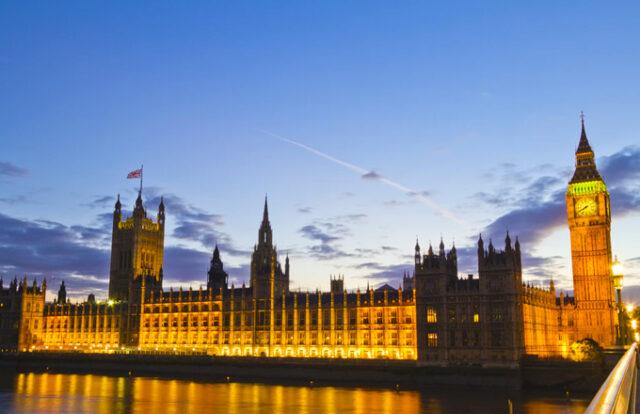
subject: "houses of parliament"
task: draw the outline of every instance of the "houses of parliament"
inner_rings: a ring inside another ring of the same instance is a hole
[[[547,288],[532,287],[523,280],[522,248],[518,239],[506,234],[500,246],[479,236],[477,243],[478,275],[459,276],[455,246],[447,249],[443,243],[423,249],[415,243],[413,276],[405,276],[402,287],[346,291],[342,277],[331,278],[329,292],[290,292],[290,258],[282,259],[275,247],[266,199],[251,262],[249,286],[230,286],[218,246],[213,250],[205,289],[163,289],[163,259],[166,208],[161,200],[156,217],[149,217],[139,192],[131,217],[124,217],[119,198],[114,207],[108,301],[96,301],[92,295],[84,303],[70,303],[63,281],[55,301],[45,302],[46,284],[15,279],[6,287],[0,285],[0,349],[26,351],[199,353],[218,356],[377,359],[413,360],[422,365],[452,365],[517,366],[525,354],[544,358],[567,358],[572,342],[589,337],[605,347],[615,346],[618,335],[617,306],[614,295],[610,233],[611,212],[608,189],[599,173],[583,124],[576,156],[575,171],[567,185],[566,208],[571,244],[574,297],[556,291],[552,280]]]

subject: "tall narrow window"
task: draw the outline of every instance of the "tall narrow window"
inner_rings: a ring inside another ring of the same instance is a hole
[[[438,337],[437,333],[428,333],[427,336],[427,346],[431,348],[437,347],[438,345]]]
[[[427,310],[427,323],[437,323],[437,314],[435,309],[431,307],[428,307]]]

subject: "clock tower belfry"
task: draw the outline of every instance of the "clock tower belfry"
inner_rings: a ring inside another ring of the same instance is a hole
[[[617,318],[612,273],[612,259],[610,235],[611,212],[609,194],[604,181],[597,170],[594,154],[586,135],[583,116],[580,141],[576,153],[576,167],[566,193],[566,201],[571,247],[574,291],[576,307],[578,339],[589,337],[595,340],[602,346],[612,346],[616,344]]]

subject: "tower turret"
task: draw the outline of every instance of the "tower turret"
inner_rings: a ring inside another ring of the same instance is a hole
[[[62,281],[57,296],[57,303],[62,304],[66,303],[67,298],[67,294],[65,285],[64,281]]]
[[[221,289],[226,290],[228,286],[228,274],[224,271],[223,264],[220,257],[220,253],[217,244],[214,249],[212,258],[210,263],[210,267],[208,273],[208,279],[207,288],[213,290],[217,292]]]
[[[133,217],[136,218],[145,218],[146,216],[146,212],[144,208],[142,199],[141,195],[141,191],[139,191],[135,202],[135,206],[133,212]]]
[[[160,203],[158,208],[157,221],[161,226],[164,226],[165,220],[165,207],[163,199],[163,196],[161,196]]]
[[[121,221],[122,215],[120,197],[120,193],[119,195],[118,193],[116,202],[114,208],[113,219],[113,223],[114,229],[116,228],[118,223]]]
[[[485,253],[484,248],[484,242],[482,238],[482,236],[480,233],[479,238],[477,244],[477,253],[479,262],[482,258],[483,258]]]

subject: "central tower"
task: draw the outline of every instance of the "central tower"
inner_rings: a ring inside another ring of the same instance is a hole
[[[566,193],[566,203],[571,245],[574,292],[577,310],[577,320],[578,338],[590,337],[603,346],[615,346],[617,326],[617,321],[611,265],[612,261],[610,234],[611,215],[609,194],[606,186],[596,167],[594,153],[588,141],[583,118],[581,135],[576,154],[576,167]]]
[[[257,299],[265,299],[280,295],[284,292],[289,293],[289,260],[287,256],[285,267],[285,271],[283,272],[277,256],[277,251],[272,242],[272,231],[269,220],[267,199],[265,199],[262,222],[259,229],[258,242],[254,247],[251,263],[251,276],[250,280],[253,297]]]
[[[109,299],[116,300],[129,300],[130,283],[140,277],[151,277],[158,287],[162,284],[163,249],[164,245],[165,207],[162,198],[159,204],[157,218],[155,222],[148,217],[142,201],[141,193],[139,191],[132,216],[124,220],[119,195],[116,202],[113,215],[112,242],[109,287]]]

